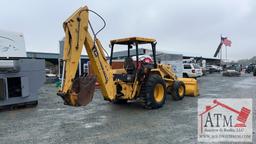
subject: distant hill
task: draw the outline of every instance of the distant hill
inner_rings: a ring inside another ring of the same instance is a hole
[[[255,63],[256,65],[256,56],[255,56],[250,59],[242,59],[237,61],[238,63],[244,65],[248,65],[252,63]]]

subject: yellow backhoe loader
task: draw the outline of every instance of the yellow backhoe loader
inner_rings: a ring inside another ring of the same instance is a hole
[[[62,97],[66,105],[75,106],[85,106],[91,101],[94,93],[96,80],[98,81],[103,96],[105,100],[116,103],[122,103],[131,100],[141,100],[145,107],[150,109],[154,109],[162,107],[165,104],[167,92],[171,94],[174,100],[180,100],[184,98],[184,95],[199,96],[197,81],[193,79],[178,79],[172,69],[170,65],[157,64],[156,55],[156,40],[154,39],[135,37],[113,40],[110,43],[111,49],[111,53],[110,57],[106,57],[103,48],[97,35],[105,26],[100,31],[95,32],[89,20],[89,13],[93,13],[97,15],[105,22],[103,18],[95,12],[89,9],[86,6],[79,9],[64,22],[65,38],[64,47],[63,68],[61,88],[57,94]],[[90,75],[83,77],[75,78],[80,57],[83,47],[86,49],[93,71],[96,76]],[[124,67],[121,69],[112,69],[112,66],[114,47],[118,45],[127,45],[127,56],[124,61]],[[150,62],[146,62],[140,59],[138,53],[139,45],[150,45],[152,48],[152,54],[153,60]],[[133,59],[129,51],[134,48],[136,49],[136,60]],[[90,33],[94,35],[92,37]]]

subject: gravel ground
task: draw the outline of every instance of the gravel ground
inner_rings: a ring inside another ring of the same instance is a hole
[[[95,143],[102,144],[139,143],[153,143],[193,144],[197,143],[197,102],[199,98],[253,98],[255,106],[256,89],[256,78],[249,75],[244,74],[240,77],[223,77],[219,74],[212,74],[198,79],[201,95],[198,97],[186,97],[181,101],[174,101],[169,98],[166,104],[163,108],[156,110],[149,110],[143,109],[141,105],[135,103],[131,103],[124,105],[115,105],[103,100],[101,96],[100,91],[96,91],[93,101],[86,107],[74,108],[63,105],[61,99],[55,95],[57,90],[53,85],[45,85],[40,91],[40,96],[39,105],[35,108],[29,108],[10,111],[0,112],[0,144],[31,144],[35,143],[46,144],[81,144],[86,144]],[[254,106],[253,114],[255,120],[256,110]],[[255,129],[253,140],[256,142]],[[256,121],[253,121],[254,129],[256,125]]]

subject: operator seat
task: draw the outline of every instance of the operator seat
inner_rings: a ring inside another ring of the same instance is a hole
[[[136,68],[132,58],[128,57],[126,59],[125,57],[124,66],[125,71],[126,69],[127,74],[134,74],[136,72]]]

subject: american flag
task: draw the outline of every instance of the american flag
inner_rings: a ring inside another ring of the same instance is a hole
[[[226,46],[231,47],[232,41],[230,40],[226,37],[227,38],[222,38],[222,43]]]

